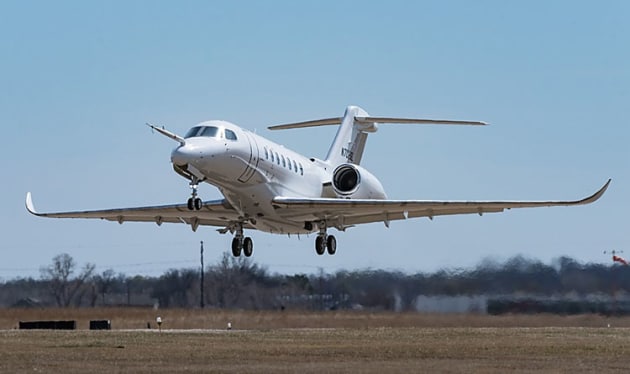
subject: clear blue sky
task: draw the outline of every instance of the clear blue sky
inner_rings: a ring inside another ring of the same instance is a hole
[[[630,250],[626,214],[630,204],[629,152],[630,130],[630,2],[624,1],[402,1],[375,2],[363,1],[168,2],[152,1],[4,1],[0,3],[0,105],[2,177],[0,200],[0,279],[34,275],[57,254],[67,251],[81,265],[88,262],[123,273],[159,275],[168,268],[197,267],[200,240],[205,242],[207,264],[215,263],[230,246],[231,237],[204,226],[194,233],[185,225],[123,224],[89,220],[52,220],[30,216],[23,207],[26,191],[32,191],[36,207],[43,211],[96,209],[185,202],[189,194],[187,182],[172,171],[169,158],[174,143],[146,129],[145,122],[154,122],[179,133],[204,120],[224,119],[246,127],[309,156],[324,157],[335,131],[329,127],[269,133],[266,125],[341,115],[347,104],[360,105],[372,115],[482,120],[492,124],[486,128],[390,126],[370,136],[363,165],[380,178],[391,199],[577,199],[593,193],[611,176],[613,185],[599,202],[585,207],[515,210],[499,214],[444,217],[393,222],[389,230],[381,224],[365,225],[337,234],[339,252],[334,256],[316,256],[312,237],[298,239],[253,232],[255,260],[273,272],[292,273],[374,268],[411,272],[471,267],[487,259],[501,261],[518,254],[549,263],[564,254],[585,262],[609,262],[602,250]],[[218,191],[207,184],[199,190],[204,199],[220,198]]]

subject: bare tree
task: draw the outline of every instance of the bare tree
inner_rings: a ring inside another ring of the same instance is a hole
[[[52,293],[58,306],[63,307],[69,306],[75,296],[93,272],[95,267],[93,264],[86,264],[77,277],[72,277],[75,271],[76,263],[72,257],[65,252],[54,257],[51,265],[40,269],[42,278],[48,282]]]
[[[101,295],[102,299],[102,305],[106,305],[106,295],[110,290],[115,280],[115,273],[113,269],[107,269],[101,274],[94,277],[98,290]]]
[[[224,251],[221,261],[214,266],[208,268],[206,283],[208,292],[207,296],[211,305],[223,308],[243,308],[258,309],[275,306],[280,304],[277,298],[278,292],[273,288],[282,286],[282,278],[268,275],[266,269],[260,266],[247,257],[240,257],[236,258]]]

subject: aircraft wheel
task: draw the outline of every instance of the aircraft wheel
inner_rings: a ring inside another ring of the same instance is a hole
[[[243,252],[246,257],[250,257],[252,255],[253,251],[253,242],[251,238],[250,237],[246,237],[244,240],[243,245]]]
[[[316,237],[315,246],[316,252],[318,255],[322,255],[325,253],[326,249],[326,242],[323,236],[319,235]]]
[[[187,202],[188,211],[189,210],[194,210],[194,203],[193,198],[189,198]]]
[[[201,210],[203,203],[201,199],[197,197],[198,198],[194,198],[193,201],[194,209],[197,210]]]
[[[241,248],[241,243],[240,239],[235,237],[232,241],[232,253],[234,257],[238,257],[240,256],[242,247]]]
[[[334,255],[336,252],[336,239],[333,235],[329,235],[327,239],[326,244],[327,250],[330,255]]]

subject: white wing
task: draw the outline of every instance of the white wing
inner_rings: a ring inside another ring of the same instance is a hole
[[[414,200],[372,200],[275,197],[272,202],[277,213],[285,219],[296,222],[305,222],[325,220],[332,226],[342,229],[357,224],[375,222],[386,222],[410,218],[460,214],[479,214],[501,212],[506,209],[518,208],[583,205],[591,203],[599,199],[607,189],[611,180],[608,180],[606,184],[594,194],[584,199],[572,201],[436,201]],[[227,228],[240,221],[239,215],[225,199],[204,202],[202,210],[190,211],[185,204],[139,207],[101,210],[43,213],[37,212],[32,202],[30,191],[26,197],[26,208],[30,213],[41,217],[62,218],[94,218],[120,222],[153,222],[159,225],[165,222],[190,224],[194,231],[201,225]],[[254,227],[246,223],[243,228],[250,229]]]
[[[201,210],[189,211],[186,204],[139,207],[101,210],[46,213],[36,212],[32,200],[30,191],[26,197],[26,208],[30,213],[41,217],[62,218],[93,218],[119,222],[153,222],[159,225],[165,222],[174,223],[181,223],[190,224],[194,231],[200,225],[204,225],[222,227],[227,227],[233,222],[238,221],[238,214],[226,200],[205,201]],[[247,224],[244,228],[250,228]]]
[[[383,222],[387,223],[392,220],[399,220],[408,218],[425,217],[432,218],[436,216],[462,214],[479,214],[501,212],[506,209],[521,208],[585,205],[597,200],[604,194],[610,183],[610,178],[604,186],[592,195],[581,200],[569,201],[436,201],[414,200],[382,200],[307,198],[277,197],[272,200],[277,213],[287,219],[298,221],[309,221],[326,220],[330,225],[341,229],[357,224],[373,222]]]

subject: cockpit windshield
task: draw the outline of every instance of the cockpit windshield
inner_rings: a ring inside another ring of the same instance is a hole
[[[203,127],[196,136],[211,137],[220,137],[220,133],[218,128],[217,127],[213,127],[207,126],[209,127]]]
[[[183,138],[193,138],[196,136],[203,136],[209,138],[223,138],[223,131],[221,131],[221,128],[213,126],[196,126],[189,130]],[[233,132],[229,130],[224,130],[229,133],[230,136],[226,137],[231,140],[236,140],[236,136]]]
[[[194,127],[192,128],[186,133],[185,138],[187,138],[196,137],[197,135],[203,127],[199,126],[198,127]]]

